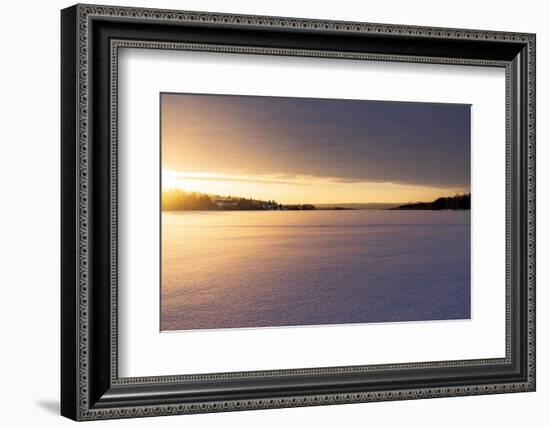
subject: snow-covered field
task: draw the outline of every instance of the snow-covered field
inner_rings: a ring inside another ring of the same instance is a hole
[[[466,319],[470,317],[470,211],[351,211],[246,211],[224,212],[182,212],[162,214],[162,273],[161,330],[204,329],[429,320]]]

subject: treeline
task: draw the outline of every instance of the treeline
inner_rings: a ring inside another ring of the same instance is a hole
[[[460,194],[450,197],[441,197],[430,203],[411,203],[392,208],[392,210],[469,210],[471,207],[471,198],[470,193],[466,194]]]
[[[217,205],[208,195],[191,192],[186,192],[174,189],[175,190],[168,190],[162,191],[162,201],[161,203],[163,211],[192,210],[217,210]]]
[[[305,204],[283,205],[273,200],[266,201],[249,198],[229,197],[214,197],[204,194],[193,192],[187,192],[176,189],[166,190],[162,192],[162,211],[168,211],[191,210],[219,210],[223,211],[242,210],[314,210],[316,206],[309,204]]]
[[[265,201],[261,200],[257,200],[250,198],[234,198],[232,197],[228,199],[225,199],[221,202],[217,204],[218,210],[276,210],[280,209],[280,204],[273,200]]]

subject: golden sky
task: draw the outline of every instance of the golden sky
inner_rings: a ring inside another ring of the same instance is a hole
[[[470,157],[470,105],[331,100],[208,95],[161,94],[162,186],[216,195],[244,197],[288,203],[401,203],[433,200],[438,197],[469,191]]]

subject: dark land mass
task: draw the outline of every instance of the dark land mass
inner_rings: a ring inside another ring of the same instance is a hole
[[[427,202],[411,203],[392,208],[390,210],[470,210],[471,206],[471,199],[470,194],[462,194],[460,195],[456,195],[452,197],[441,197],[432,202]]]
[[[162,192],[162,211],[231,211],[254,210],[315,210],[317,206],[310,204],[282,204],[278,203],[274,200],[258,200],[250,198],[217,196],[193,192],[187,192],[175,189]]]

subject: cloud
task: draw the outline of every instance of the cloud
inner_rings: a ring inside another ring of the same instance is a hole
[[[183,181],[214,181],[237,182],[257,183],[266,184],[302,185],[309,185],[311,184],[306,182],[294,180],[291,176],[287,175],[281,179],[271,177],[253,176],[245,176],[231,175],[207,172],[192,173],[180,172],[169,172],[169,175],[174,178]]]
[[[163,169],[198,171],[211,170],[229,175],[252,176],[329,176],[342,182],[386,182],[443,187],[470,187],[470,105],[397,102],[209,95],[162,95],[162,147]],[[285,179],[273,178],[273,184]]]

